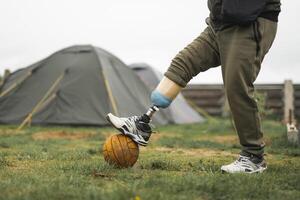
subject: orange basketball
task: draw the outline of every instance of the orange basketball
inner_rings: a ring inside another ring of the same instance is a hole
[[[118,167],[125,168],[132,167],[136,162],[138,158],[139,154],[139,146],[130,138],[124,135],[120,134],[118,135],[114,135],[108,138],[104,144],[103,149],[103,153],[105,161],[109,163]]]

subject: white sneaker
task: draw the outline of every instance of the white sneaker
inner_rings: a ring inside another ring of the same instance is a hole
[[[143,121],[142,117],[134,116],[126,118],[122,118],[112,115],[114,114],[109,113],[106,117],[106,118],[111,125],[122,133],[128,136],[140,145],[145,146],[147,145],[152,132],[151,128],[149,124]]]
[[[238,159],[232,163],[231,164],[222,166],[221,169],[222,172],[231,173],[261,173],[268,168],[267,167],[265,160],[263,160],[259,163],[257,164],[252,161],[250,157],[242,156],[240,155]]]

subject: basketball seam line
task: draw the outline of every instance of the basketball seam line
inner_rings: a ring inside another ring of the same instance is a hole
[[[112,152],[115,158],[119,165],[121,164],[121,163],[118,158],[115,154],[113,145],[112,140],[111,138],[110,143],[111,141]]]
[[[123,150],[123,146],[121,142],[120,141],[119,137],[117,137],[121,147],[122,147],[121,149],[122,149],[123,158],[124,158],[126,166],[128,166],[129,163],[128,162],[126,159],[125,155]],[[125,135],[125,137],[126,137],[126,136]]]
[[[131,151],[132,150],[139,149],[138,145],[137,148],[129,148],[129,144],[133,142],[135,144],[137,143],[135,143],[131,140],[132,141],[128,140],[130,141],[126,140],[128,148],[130,151],[129,150],[130,154],[132,154]]]
[[[127,140],[128,149],[129,149],[130,155],[136,157],[133,159],[137,160],[135,162],[138,160],[139,152],[139,147],[133,140],[129,139],[130,140]],[[137,145],[137,148],[129,148],[129,145],[130,143],[134,143],[132,144]],[[131,149],[132,150],[136,150],[138,151],[137,155],[136,153],[132,153]]]

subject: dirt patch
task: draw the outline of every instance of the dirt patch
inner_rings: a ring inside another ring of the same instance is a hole
[[[264,141],[266,145],[266,146],[270,146],[272,143],[272,139],[267,137],[264,137]]]
[[[227,144],[234,144],[239,143],[238,136],[236,135],[224,135],[222,136],[201,136],[200,135],[199,140],[204,140],[218,143]]]
[[[206,140],[208,141],[215,142],[225,144],[239,144],[239,139],[237,135],[224,135],[222,136],[207,136],[203,137],[203,136],[198,139],[202,140]],[[272,140],[270,138],[266,137],[264,137],[264,141],[268,146],[272,144]]]
[[[236,154],[231,152],[218,150],[206,149],[189,149],[175,148],[177,149],[164,147],[159,147],[157,148],[148,149],[144,148],[140,150],[145,151],[153,151],[153,150],[161,152],[170,153],[177,153],[182,154],[188,156],[199,156],[203,157],[203,156],[207,157],[214,156],[236,156]]]
[[[88,138],[96,135],[98,133],[94,132],[77,132],[59,131],[48,131],[46,132],[39,132],[32,135],[32,138],[35,140],[42,140],[57,139],[61,139],[76,140]]]
[[[16,171],[28,171],[26,172],[34,171],[38,168],[45,167],[45,164],[47,164],[47,162],[34,160],[35,161],[31,160],[22,161],[16,160],[11,160],[10,163],[11,164],[7,167],[11,170]]]
[[[181,137],[182,135],[182,134],[174,132],[166,131],[160,131],[162,132],[158,131],[156,134],[152,134],[151,138],[153,135],[167,136],[172,137]]]
[[[211,135],[204,135],[198,134],[200,135],[195,137],[201,141],[209,141],[219,143],[232,144],[239,143],[238,136],[236,135],[223,135],[219,136]],[[151,137],[151,139],[157,140],[162,136],[178,137],[182,137],[183,136],[177,133],[169,132],[162,132],[158,134],[153,134]]]
[[[159,140],[162,136],[163,135],[159,133],[155,133],[151,135],[151,142]]]
[[[15,135],[23,134],[26,132],[24,131],[18,131],[15,129],[1,129],[0,132],[0,136],[4,136]]]

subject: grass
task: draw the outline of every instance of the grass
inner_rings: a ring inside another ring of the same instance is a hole
[[[263,122],[266,138],[267,146],[266,150],[269,167],[266,173],[250,175],[230,175],[220,173],[220,165],[234,161],[239,151],[238,140],[229,120],[223,119],[213,119],[202,124],[158,127],[159,134],[153,135],[151,143],[147,148],[141,148],[139,161],[132,169],[117,169],[105,163],[103,159],[102,148],[105,138],[117,132],[109,128],[33,127],[17,133],[14,126],[0,126],[0,199],[100,199],[132,200],[163,199],[273,199],[300,199],[300,148],[291,146],[285,141],[285,127],[275,121],[267,121]]]

